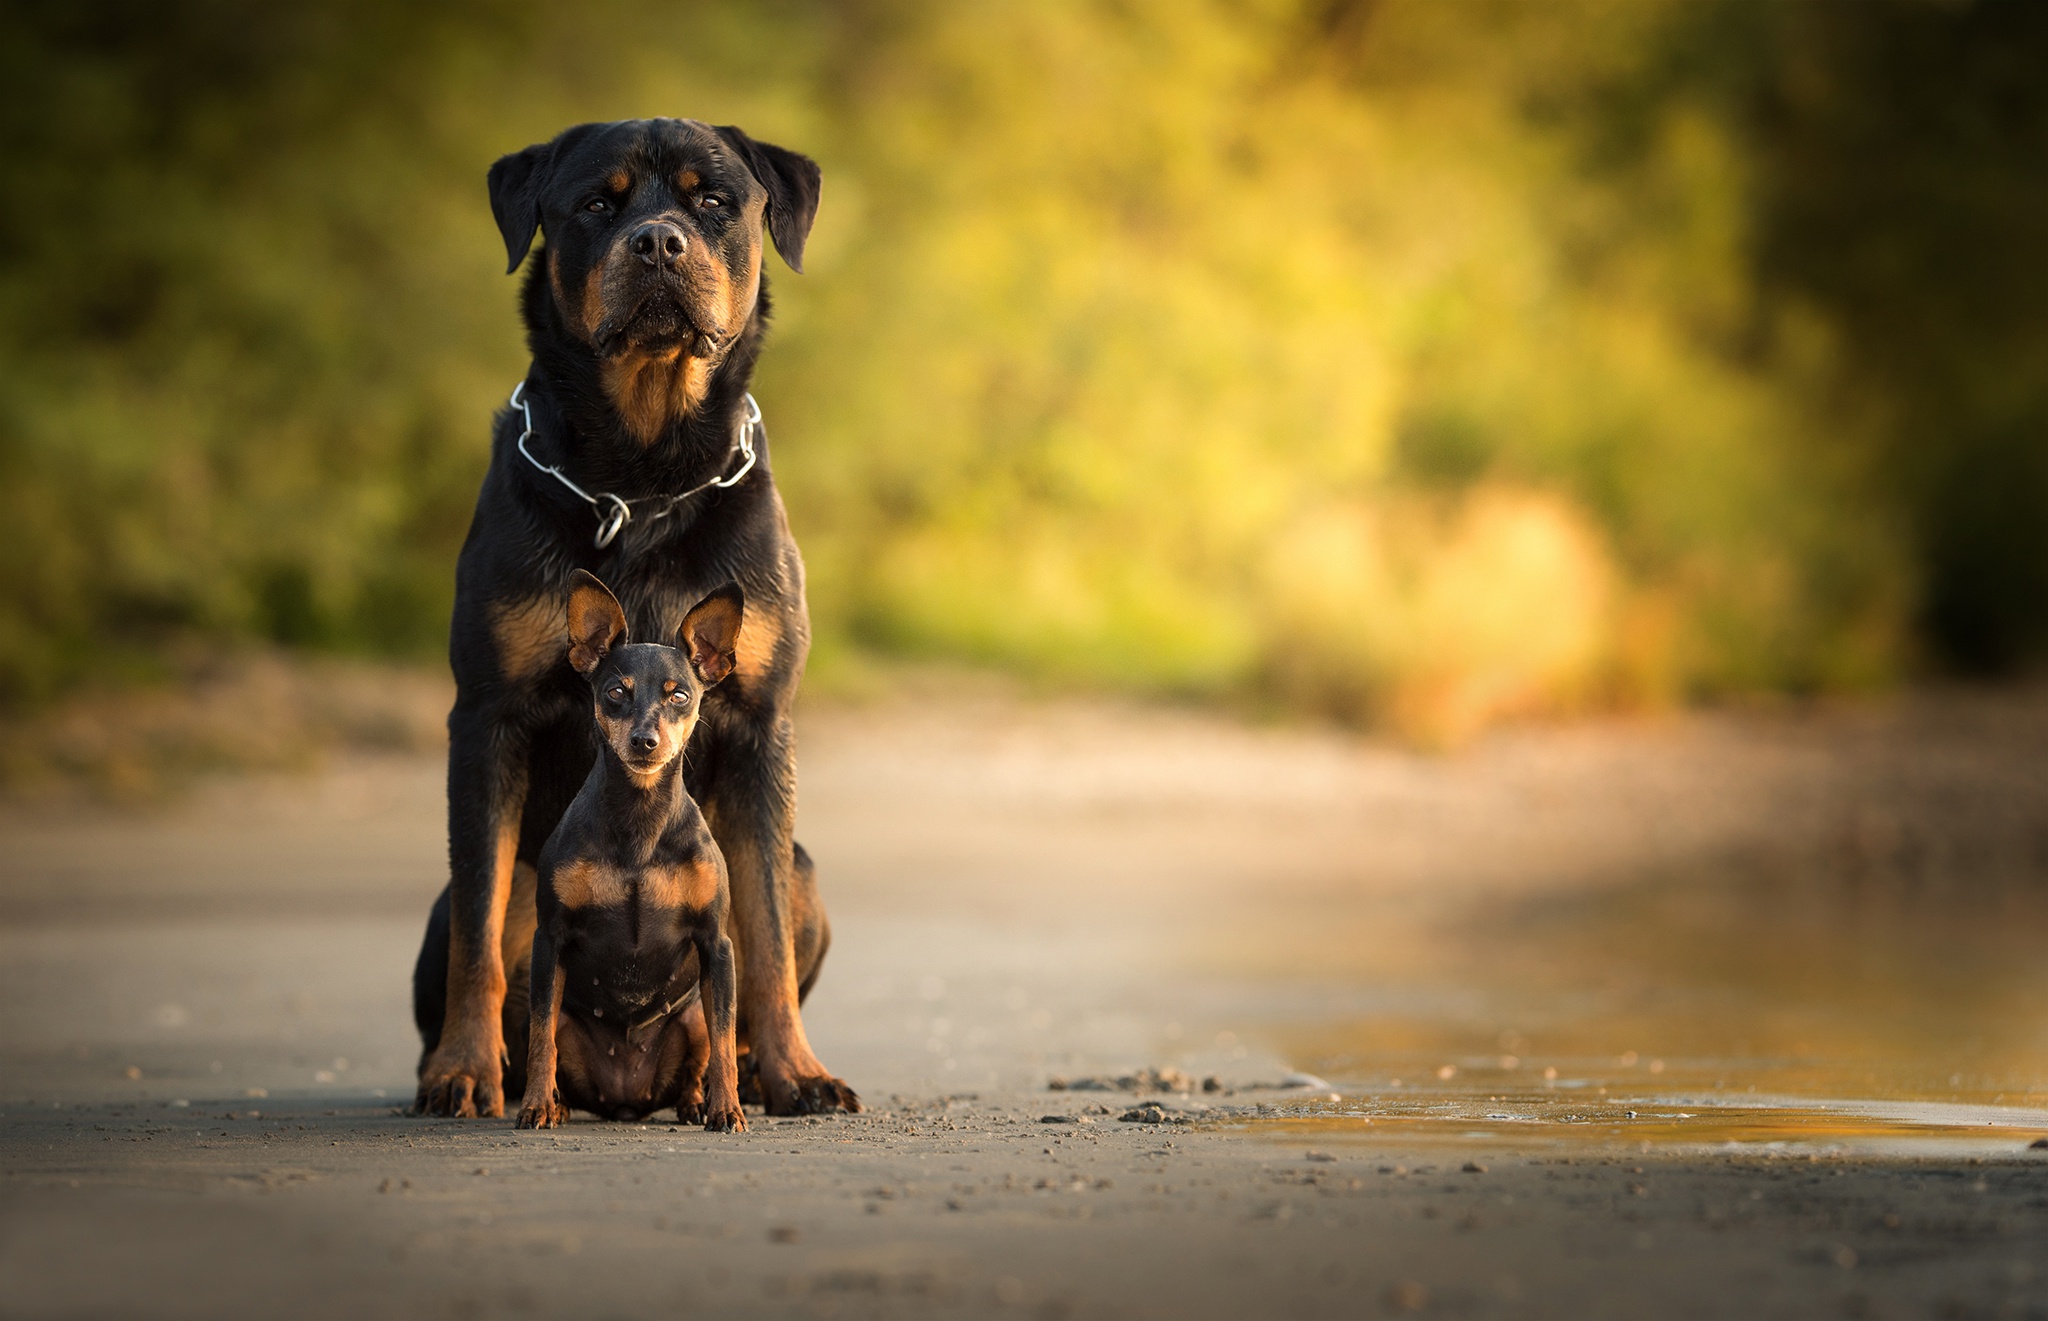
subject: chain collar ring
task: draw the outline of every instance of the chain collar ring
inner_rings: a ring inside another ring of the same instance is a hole
[[[760,408],[751,393],[745,395],[746,410],[733,447],[744,457],[740,467],[728,476],[715,477],[679,494],[647,496],[631,501],[610,492],[589,493],[555,466],[543,464],[527,446],[536,433],[529,402],[524,399],[525,380],[520,381],[509,397],[508,405],[521,411],[524,427],[516,443],[520,453],[535,469],[552,477],[592,507],[599,522],[593,543],[598,550],[608,547],[635,515],[633,505],[661,502],[661,509],[638,515],[649,522],[668,516],[682,501],[711,488],[726,489],[736,485],[750,473],[757,459],[755,446],[764,426]]]

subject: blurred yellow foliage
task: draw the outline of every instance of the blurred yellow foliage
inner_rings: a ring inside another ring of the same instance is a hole
[[[1554,497],[1502,488],[1480,488],[1449,511],[1365,505],[1327,509],[1298,522],[1275,544],[1267,567],[1271,636],[1265,651],[1266,677],[1276,690],[1303,705],[1389,725],[1419,742],[1456,743],[1499,716],[1568,708],[1598,693],[1614,647],[1614,571],[1602,540],[1573,507]]]
[[[57,21],[7,69],[67,118],[8,107],[26,142],[6,199],[17,234],[0,283],[0,576],[0,680],[31,694],[139,617],[154,627],[386,650],[430,650],[444,625],[450,565],[485,450],[485,418],[524,366],[480,179],[490,160],[577,120],[671,113],[737,124],[821,161],[826,190],[804,277],[775,271],[776,327],[759,382],[780,482],[810,564],[819,678],[859,653],[966,658],[1070,681],[1283,705],[1452,743],[1501,716],[1766,688],[1834,688],[1885,682],[1910,661],[1920,554],[1870,455],[1889,415],[1880,395],[1843,390],[1853,340],[1820,302],[1772,293],[1761,264],[1762,154],[1737,117],[1667,72],[1674,51],[1745,68],[1708,17],[1767,22],[1754,4],[1487,0],[995,0],[739,5],[479,2],[436,19],[407,8],[214,11],[175,3],[132,51],[68,44]],[[152,234],[34,221],[34,203],[104,159],[123,195],[161,198]]]
[[[1574,166],[1570,133],[1532,121],[1523,104],[1560,66],[1573,74],[1628,58],[1661,10],[1636,5],[1632,22],[1588,26],[1574,7],[1385,3],[1350,44],[1292,5],[984,3],[943,9],[861,62],[851,170],[857,228],[809,287],[784,286],[792,314],[768,384],[806,448],[787,480],[810,555],[825,632],[888,648],[980,657],[1065,675],[1194,691],[1244,690],[1437,741],[1459,739],[1498,715],[1757,683],[1869,681],[1896,656],[1840,655],[1844,636],[1891,635],[1898,565],[1828,471],[1798,454],[1803,419],[1772,378],[1721,353],[1713,338],[1748,310],[1739,159],[1696,114],[1662,128],[1655,210]],[[1807,557],[1850,544],[1869,557],[1846,606],[1808,594],[1798,579]],[[1642,628],[1649,592],[1685,638]],[[860,325],[860,351],[841,356],[821,341]]]

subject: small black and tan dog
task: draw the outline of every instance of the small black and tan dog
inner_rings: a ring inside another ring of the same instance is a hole
[[[703,693],[731,673],[745,604],[736,584],[720,588],[686,613],[673,646],[628,643],[625,612],[597,578],[577,570],[568,603],[569,665],[589,681],[602,752],[540,855],[529,985],[530,1033],[519,1127],[554,1128],[571,1108],[631,1121],[673,1104],[681,1122],[701,1122],[712,1132],[745,1129],[736,1086],[734,951],[724,931],[730,896],[724,859],[681,777],[682,753],[697,720]]]

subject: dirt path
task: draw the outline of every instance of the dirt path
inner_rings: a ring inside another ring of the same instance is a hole
[[[2048,702],[2041,694],[1954,695],[1885,706],[1510,733],[1446,759],[1184,714],[950,691],[871,707],[811,711],[802,726],[802,837],[820,860],[836,945],[806,1017],[820,1051],[874,1106],[860,1118],[756,1122],[745,1136],[580,1121],[556,1135],[400,1116],[413,1060],[405,982],[426,902],[441,881],[441,767],[421,757],[352,758],[312,778],[218,782],[153,815],[46,806],[0,814],[0,1142],[0,1315],[1155,1316],[2048,1315],[2048,1155],[2025,1144],[2048,1127],[2048,982],[2036,954],[2048,853]],[[1048,1078],[1116,1077],[1150,1065],[1218,1078],[1219,1091],[1158,1094],[1171,1123],[1120,1122],[1144,1096],[1046,1089]],[[1261,1089],[1294,1069],[1322,1075],[1323,1085]]]

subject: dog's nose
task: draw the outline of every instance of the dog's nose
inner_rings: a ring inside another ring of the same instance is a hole
[[[652,753],[658,749],[660,742],[658,734],[651,731],[641,731],[633,733],[630,737],[630,743],[634,750],[641,753]]]
[[[672,266],[679,261],[687,247],[687,239],[680,227],[665,221],[653,221],[642,225],[631,234],[629,241],[630,250],[642,260],[652,265],[661,267]]]

